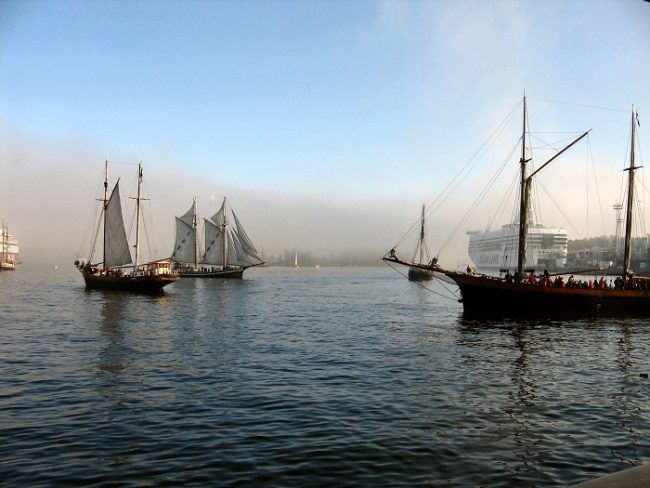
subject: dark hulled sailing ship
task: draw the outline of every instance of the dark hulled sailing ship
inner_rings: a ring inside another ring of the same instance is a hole
[[[95,247],[93,243],[88,261],[75,261],[76,266],[82,274],[87,289],[100,289],[146,293],[162,293],[163,287],[180,279],[180,275],[172,271],[170,261],[166,259],[140,264],[139,259],[139,241],[140,227],[142,167],[138,164],[138,187],[136,200],[135,242],[133,258],[131,252],[124,225],[118,179],[109,197],[108,193],[108,161],[105,166],[104,190],[102,202],[103,255],[102,261],[93,263],[93,255]]]
[[[185,277],[228,278],[241,279],[245,270],[251,267],[260,266],[265,264],[234,211],[228,207],[227,200],[225,196],[222,205],[218,212],[208,219],[204,219],[204,253],[200,255],[197,228],[196,198],[189,210],[182,216],[176,218],[176,236],[172,258],[174,270]],[[234,225],[228,216],[229,212],[232,216]]]
[[[630,312],[650,312],[650,284],[647,279],[635,277],[630,265],[631,237],[634,217],[635,189],[634,181],[635,171],[640,168],[635,164],[636,121],[633,109],[629,165],[625,170],[628,176],[627,189],[626,222],[624,246],[623,268],[621,276],[617,278],[615,287],[601,286],[588,287],[580,286],[565,286],[561,282],[554,284],[548,279],[535,280],[534,269],[526,269],[527,239],[533,178],[549,164],[588,134],[584,133],[534,171],[528,174],[529,157],[526,145],[527,129],[527,104],[524,96],[523,107],[524,114],[523,121],[522,150],[520,161],[520,189],[517,267],[513,276],[508,271],[505,277],[496,277],[470,272],[459,272],[446,269],[434,262],[428,268],[453,280],[460,290],[464,311],[470,313],[506,315],[512,313],[528,313],[538,315],[549,315],[555,313],[594,311],[622,313]],[[383,257],[388,261],[401,262],[396,256]]]

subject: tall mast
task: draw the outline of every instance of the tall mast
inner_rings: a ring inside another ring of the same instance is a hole
[[[634,193],[634,178],[635,170],[638,169],[635,165],[635,148],[636,130],[634,109],[633,107],[631,122],[632,126],[631,135],[630,158],[630,166],[624,170],[628,172],[628,189],[626,215],[626,220],[623,263],[623,278],[626,279],[630,271],[631,243],[631,237],[633,221]]]
[[[425,207],[423,204],[422,208],[421,221],[420,244],[420,252],[419,263],[422,264],[424,260],[424,253],[425,225]]]
[[[141,192],[142,170],[142,165],[140,161],[138,164],[138,182],[137,186],[136,209],[136,224],[135,245],[134,274],[136,270],[138,265],[139,241],[139,230],[140,210]]]
[[[108,160],[106,157],[105,164],[105,175],[104,186],[103,205],[103,209],[102,213],[103,217],[103,254],[102,265],[105,270],[106,266],[106,228],[107,224],[106,219],[106,211],[108,204]]]
[[[223,210],[221,226],[222,234],[222,264],[225,269],[227,262],[227,254],[228,256],[227,247],[227,238],[226,234],[227,222],[227,203],[226,196],[224,196]]]
[[[526,144],[527,122],[527,100],[524,92],[523,105],[522,149],[520,164],[521,170],[520,189],[520,204],[519,227],[518,254],[517,272],[522,275],[525,267],[526,251],[528,224],[528,205],[530,189],[530,184],[526,174],[526,165],[529,159],[526,159]]]

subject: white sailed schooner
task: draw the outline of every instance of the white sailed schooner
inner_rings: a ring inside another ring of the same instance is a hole
[[[208,219],[204,219],[204,251],[201,257],[199,249],[199,242],[197,230],[198,225],[195,198],[190,209],[180,217],[176,217],[176,236],[172,258],[174,269],[185,277],[242,278],[243,272],[248,268],[263,265],[264,263],[235,213],[228,206],[225,196],[222,205],[218,212]],[[232,215],[234,226],[228,217],[228,209]]]

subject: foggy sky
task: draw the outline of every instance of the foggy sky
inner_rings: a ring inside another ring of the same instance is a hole
[[[432,181],[430,194],[415,193],[408,188],[402,188],[403,197],[398,199],[376,194],[371,196],[343,195],[339,192],[310,194],[299,189],[278,191],[268,188],[223,186],[223,169],[215,168],[214,174],[196,174],[174,161],[143,161],[145,195],[152,199],[145,203],[146,216],[151,224],[150,239],[154,244],[152,259],[169,256],[173,247],[174,217],[186,212],[196,194],[200,217],[209,217],[217,211],[225,194],[258,248],[264,250],[265,255],[276,255],[288,250],[309,251],[314,254],[330,254],[356,252],[375,254],[378,259],[397,242],[418,218],[422,203],[430,204],[449,181]],[[19,133],[5,127],[0,138],[0,213],[8,220],[11,233],[20,240],[22,260],[50,264],[64,264],[86,255],[91,215],[98,210],[104,157],[89,144],[77,141],[50,141]],[[583,191],[587,185],[582,168],[568,161],[548,172],[544,185],[554,189],[553,197],[577,229],[568,225],[562,214],[554,206],[544,205],[543,220],[546,225],[565,227],[573,238],[613,233],[615,217],[610,205],[619,199],[620,170],[605,167],[598,176],[603,215],[594,196],[588,209]],[[476,181],[464,181],[441,209],[427,215],[429,250],[435,254],[485,185],[485,177]],[[467,230],[485,230],[503,194],[501,189],[496,196],[486,198],[440,256],[453,266],[467,260]],[[111,187],[119,176],[126,222],[133,214],[133,200],[127,198],[135,194],[137,159],[132,155],[109,155]],[[398,248],[408,256],[415,244],[414,233]],[[512,212],[504,211],[501,220],[493,223],[492,227],[510,222]],[[517,170],[511,165],[502,179],[510,181]]]

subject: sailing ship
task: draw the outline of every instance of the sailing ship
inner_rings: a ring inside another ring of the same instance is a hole
[[[419,232],[418,237],[414,251],[410,260],[403,260],[399,258],[396,253],[396,249],[397,245],[391,249],[383,259],[389,261],[409,267],[407,278],[411,281],[428,281],[434,278],[433,266],[437,261],[437,257],[430,260],[429,251],[426,243],[425,234],[425,206],[423,205],[420,219],[419,220]],[[405,236],[409,234],[415,228],[415,222],[410,230]]]
[[[87,289],[99,289],[148,293],[159,293],[163,292],[163,287],[180,279],[180,275],[172,271],[170,261],[166,259],[139,264],[141,199],[142,165],[138,164],[135,231],[134,255],[132,259],[124,224],[118,179],[109,197],[108,194],[108,162],[106,160],[104,174],[104,190],[102,202],[103,254],[101,262],[93,263],[93,257],[96,241],[93,243],[89,258],[87,262],[77,260],[74,264],[82,274]]]
[[[208,219],[204,219],[205,250],[200,259],[197,229],[196,199],[195,198],[190,209],[180,217],[176,217],[176,235],[172,260],[174,270],[184,277],[234,278],[241,279],[245,270],[251,267],[260,266],[264,263],[236,214],[229,207],[225,196],[223,202],[218,212]],[[228,217],[229,209],[234,221],[234,226]]]
[[[0,271],[10,271],[15,270],[19,254],[18,243],[14,237],[9,234],[7,222],[3,219],[0,237],[1,241],[0,266]]]
[[[413,256],[412,261],[420,266],[409,266],[408,279],[411,281],[427,281],[433,279],[433,271],[424,268],[421,266],[429,263],[429,252],[426,244],[425,235],[425,207],[423,204],[422,209],[420,223],[420,233]],[[418,260],[416,262],[416,256],[418,256]]]
[[[571,312],[612,312],[617,313],[650,312],[650,283],[647,279],[636,277],[630,266],[632,232],[634,217],[635,191],[634,178],[637,167],[635,161],[636,125],[638,121],[633,108],[629,166],[625,169],[628,178],[625,233],[622,272],[611,288],[602,278],[600,284],[587,286],[578,282],[566,283],[558,276],[554,281],[547,272],[538,279],[534,269],[526,268],[527,240],[531,199],[531,187],[535,176],[552,162],[574,145],[587,136],[588,132],[582,134],[528,175],[529,156],[526,143],[527,133],[527,103],[524,95],[523,104],[523,132],[521,140],[519,221],[517,255],[517,265],[513,276],[508,269],[504,277],[497,277],[474,273],[469,266],[465,273],[444,268],[434,261],[427,268],[446,277],[455,283],[460,291],[464,312],[471,314],[505,315],[523,313],[538,316]],[[388,261],[401,262],[396,256],[387,255],[383,258]]]

